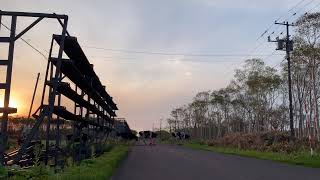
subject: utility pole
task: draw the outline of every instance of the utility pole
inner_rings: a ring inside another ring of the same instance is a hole
[[[37,89],[39,79],[40,75],[40,73],[38,73],[37,76],[36,82],[33,94],[31,103],[28,115],[28,120],[30,118],[31,114],[34,101]]]
[[[289,109],[290,127],[290,133],[291,139],[293,139],[295,135],[293,118],[293,114],[292,95],[292,88],[291,69],[291,61],[290,54],[292,50],[293,52],[293,42],[294,41],[290,40],[289,28],[290,26],[294,26],[294,24],[289,24],[289,21],[281,23],[275,22],[276,25],[282,25],[286,26],[286,38],[281,39],[280,40],[278,36],[275,41],[272,41],[269,35],[268,40],[270,42],[277,42],[278,45],[276,50],[286,51],[286,56],[288,68],[288,84],[289,102]]]
[[[160,138],[160,142],[162,138],[161,137],[162,123],[162,118],[160,118],[159,124],[159,128]]]

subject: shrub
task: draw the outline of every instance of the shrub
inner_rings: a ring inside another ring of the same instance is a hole
[[[6,169],[4,168],[6,167],[0,166],[0,179],[5,179],[6,178],[8,173]]]
[[[306,138],[301,139],[297,139],[293,142],[290,141],[290,136],[288,132],[269,131],[271,132],[255,133],[250,133],[244,134],[238,133],[228,134],[221,138],[215,140],[211,140],[201,141],[200,144],[205,144],[209,146],[218,146],[236,148],[243,150],[249,150],[266,151],[286,153],[291,153],[301,151],[309,151],[309,140]],[[320,151],[319,143],[316,143],[315,150]]]

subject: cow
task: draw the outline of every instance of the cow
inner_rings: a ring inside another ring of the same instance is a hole
[[[146,146],[147,144],[146,140],[149,140],[149,145],[155,145],[155,140],[157,137],[157,133],[150,131],[140,131],[139,134],[140,138],[144,143]]]
[[[182,131],[181,132],[179,131],[177,132],[172,132],[171,134],[174,139],[183,140],[189,140],[190,139],[190,135]]]

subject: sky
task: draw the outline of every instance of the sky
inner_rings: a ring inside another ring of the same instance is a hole
[[[319,10],[318,6],[319,0],[236,0],[134,0],[67,0],[0,0],[0,9],[7,11],[17,11],[65,14],[69,16],[68,30],[72,36],[76,36],[79,42],[103,84],[107,86],[107,90],[119,107],[118,116],[126,118],[131,128],[138,130],[146,130],[159,127],[159,120],[167,118],[173,108],[181,106],[190,102],[197,92],[223,88],[229,83],[233,76],[234,69],[241,67],[245,59],[256,57],[264,59],[267,65],[274,66],[281,62],[281,52],[274,52],[275,44],[268,43],[266,35],[272,32],[279,33],[285,28],[272,25],[277,18],[293,20],[308,10]],[[20,40],[16,43],[14,60],[11,105],[18,106],[18,115],[27,115],[37,73],[41,73],[39,86],[34,107],[39,105],[45,70],[47,60]],[[49,49],[52,33],[60,34],[61,29],[56,20],[44,20],[22,37],[46,55]],[[18,32],[35,20],[31,18],[19,18],[18,23]],[[6,58],[6,46],[0,43],[0,58]],[[0,82],[4,80],[6,70],[0,67]],[[5,29],[1,29],[0,36],[9,35]],[[270,29],[264,37],[259,38],[266,29]],[[5,18],[3,22],[8,25],[10,20]],[[296,17],[291,15],[297,11]],[[0,96],[4,94],[0,91]],[[66,105],[71,104],[66,101]]]

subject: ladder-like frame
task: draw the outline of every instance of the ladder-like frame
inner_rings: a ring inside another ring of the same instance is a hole
[[[3,16],[7,16],[11,17],[10,37],[0,37],[0,43],[9,43],[8,58],[7,60],[1,60],[0,63],[1,66],[7,66],[6,79],[6,83],[0,83],[0,89],[5,89],[4,98],[4,104],[2,108],[0,108],[0,113],[2,113],[1,126],[0,149],[0,163],[4,165],[4,155],[5,149],[7,145],[8,140],[7,129],[8,119],[8,115],[17,112],[16,108],[9,107],[11,86],[12,72],[12,68],[14,56],[15,41],[17,40],[37,24],[45,18],[50,18],[57,19],[62,27],[62,36],[61,43],[63,44],[64,39],[68,32],[67,33],[68,16],[66,15],[49,14],[43,13],[14,12],[4,11],[0,11],[0,31],[2,24],[1,20]],[[18,34],[16,36],[16,32],[17,18],[19,17],[33,17],[37,18],[36,20]],[[52,94],[49,98],[48,115],[52,113],[55,100],[57,94]],[[55,80],[55,84],[52,91],[56,92],[57,79],[58,79],[61,69],[57,68],[55,74],[56,79]],[[59,50],[58,61],[58,68],[63,54],[63,46],[61,46]],[[32,133],[34,134],[36,130],[32,128]],[[24,144],[21,149],[26,148],[26,144]],[[40,118],[44,119],[44,116]]]
[[[95,143],[100,145],[113,128],[114,117],[116,116],[115,110],[118,110],[117,105],[113,102],[112,98],[106,91],[93,69],[93,65],[89,62],[77,41],[76,37],[71,37],[67,30],[68,16],[64,15],[35,13],[15,12],[0,11],[0,21],[2,16],[11,16],[12,20],[9,38],[0,38],[0,42],[6,42],[10,43],[8,60],[0,61],[0,63],[7,66],[7,79],[6,83],[0,84],[0,88],[5,89],[5,99],[4,108],[0,108],[0,112],[4,113],[1,126],[1,148],[0,146],[1,163],[4,164],[11,158],[14,164],[19,164],[23,158],[32,156],[28,153],[28,148],[31,144],[41,125],[47,120],[46,129],[46,138],[45,149],[41,155],[44,159],[45,164],[48,164],[49,159],[54,157],[55,166],[64,166],[59,163],[59,156],[68,152],[71,146],[74,146],[74,140],[80,137],[80,152],[83,147],[87,151],[86,147]],[[8,114],[17,112],[15,108],[9,108],[9,103],[14,46],[14,42],[44,18],[56,18],[62,27],[61,35],[53,35],[49,53],[41,100],[41,105],[33,115],[36,119],[35,123],[30,132],[24,140],[19,150],[12,157],[5,159],[5,147],[7,143],[7,128]],[[71,139],[64,150],[61,146],[60,121],[65,120],[73,121],[73,134]],[[15,28],[18,16],[31,17],[38,17],[38,19],[16,36]],[[56,116],[55,139],[55,144],[53,148],[49,145],[50,138],[51,122],[54,114]],[[62,95],[74,102],[74,113],[69,112],[65,107],[61,106]],[[57,57],[53,56],[54,46],[55,42],[59,47]],[[74,90],[64,79],[67,77],[75,86]],[[72,152],[74,159],[81,160],[80,154],[76,154]],[[74,59],[63,59],[63,53]],[[82,136],[87,137],[88,141],[83,141]],[[45,102],[46,94],[48,95],[48,100]],[[80,94],[77,93],[80,89]]]

